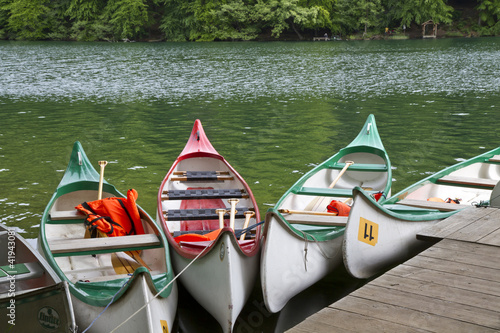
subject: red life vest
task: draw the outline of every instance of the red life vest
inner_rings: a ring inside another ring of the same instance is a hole
[[[350,206],[342,202],[333,199],[327,207],[327,211],[331,213],[337,213],[337,216],[348,216],[351,208]]]
[[[75,207],[76,209],[85,213],[87,217],[85,224],[91,232],[97,229],[111,237],[135,234],[144,234],[142,223],[138,209],[136,205],[136,201],[138,194],[136,190],[130,189],[127,193],[127,198],[123,198],[111,197],[90,202],[85,202]]]

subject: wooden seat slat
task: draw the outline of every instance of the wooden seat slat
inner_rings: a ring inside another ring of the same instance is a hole
[[[491,162],[500,163],[500,155],[496,155],[494,156],[487,161]]]
[[[174,181],[217,181],[232,180],[235,178],[231,176],[229,172],[213,171],[175,171],[173,177],[169,180]]]
[[[55,211],[50,212],[50,219],[53,220],[82,220],[86,218],[86,215],[82,213],[75,209],[75,210]]]
[[[350,165],[347,170],[348,171],[356,171],[377,172],[386,172],[389,170],[388,169],[387,165],[383,164],[376,164],[358,163],[360,164],[355,163],[355,164]],[[344,168],[346,164],[344,163],[335,163],[333,164],[328,166],[329,169],[338,169],[340,170]]]
[[[208,199],[241,198],[247,198],[249,197],[243,189],[191,189],[187,190],[177,190],[163,191],[164,196],[162,196],[162,200],[181,200]]]
[[[295,214],[285,215],[287,221],[292,224],[301,224],[323,226],[345,226],[347,222],[348,216],[325,216],[317,215]]]
[[[163,212],[166,220],[170,221],[191,220],[211,220],[219,219],[219,216],[216,212],[216,208],[211,209],[171,209]],[[245,218],[244,213],[245,211],[252,210],[247,207],[236,207],[236,211],[235,218]],[[225,214],[225,218],[229,218],[229,209],[226,207],[220,207],[223,209],[227,209],[228,213]]]
[[[435,209],[442,211],[451,211],[458,210],[466,208],[465,205],[449,203],[422,200],[408,199],[404,199],[397,202],[397,204],[403,205],[420,208]]]
[[[143,234],[141,235],[135,235],[112,237],[93,238],[83,239],[66,239],[49,241],[49,245],[52,253],[56,256],[62,254],[67,254],[78,255],[78,253],[91,252],[99,253],[123,251],[136,250],[140,249],[158,247],[162,245],[158,237],[154,234]]]
[[[480,178],[465,177],[451,176],[445,176],[438,179],[437,182],[442,183],[462,185],[466,186],[475,187],[479,187],[494,188],[499,181],[499,180],[488,179]]]

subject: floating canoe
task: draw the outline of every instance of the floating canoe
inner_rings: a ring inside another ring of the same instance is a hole
[[[2,326],[2,332],[17,332],[21,333],[30,332],[78,332],[74,316],[73,307],[67,283],[62,281],[52,269],[47,262],[25,239],[10,228],[0,225],[0,247],[2,254],[0,258],[0,314],[3,321]]]
[[[327,212],[327,208],[332,200],[348,203],[352,197],[352,191],[355,186],[361,186],[371,192],[389,195],[392,177],[390,161],[380,139],[374,116],[370,115],[358,136],[346,147],[307,173],[288,190],[272,209],[266,213],[261,261],[261,280],[264,299],[267,309],[274,313],[280,311],[292,297],[317,282],[342,263],[342,242],[347,216],[340,216]]]
[[[100,176],[90,163],[79,142],[75,142],[69,164],[62,179],[44,212],[42,218],[38,243],[40,250],[59,277],[68,283],[75,312],[76,321],[81,331],[91,326],[89,332],[111,332],[120,325],[116,332],[168,332],[173,326],[177,305],[177,288],[173,279],[173,271],[170,264],[168,244],[162,231],[145,211],[138,207],[144,233],[126,236],[94,238],[85,238],[84,216],[74,208],[81,203],[94,201],[98,199]],[[102,197],[124,197],[115,187],[103,180]]]
[[[406,260],[428,247],[430,243],[416,239],[416,234],[425,228],[467,207],[489,201],[493,188],[500,180],[500,147],[473,158],[444,169],[414,184],[391,197],[381,204],[375,202],[371,196],[363,190],[358,188],[354,192],[354,203],[350,213],[345,232],[343,249],[344,255],[344,263],[349,273],[356,278],[368,278],[380,272]]]
[[[239,314],[252,291],[258,272],[261,229],[257,223],[260,219],[259,211],[253,195],[247,183],[213,147],[206,135],[200,121],[196,120],[187,144],[168,172],[159,189],[157,219],[163,227],[172,248],[172,262],[181,282],[197,302],[207,310],[220,324],[224,332],[231,332]],[[248,233],[242,233],[242,229],[248,229]],[[243,235],[237,237],[234,233]],[[182,272],[190,264],[189,268]]]

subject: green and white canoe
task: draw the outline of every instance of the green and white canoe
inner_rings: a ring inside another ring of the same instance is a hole
[[[269,311],[274,313],[280,311],[292,297],[317,282],[342,263],[342,242],[347,216],[336,216],[327,212],[327,207],[332,200],[348,202],[352,199],[352,191],[355,186],[360,186],[372,192],[382,192],[386,195],[390,194],[392,175],[390,160],[381,141],[376,125],[374,116],[370,115],[358,136],[346,147],[307,173],[288,190],[272,209],[266,213],[263,246],[261,258],[261,281],[265,304]],[[355,164],[349,165],[351,161]]]
[[[444,169],[410,186],[391,197],[381,204],[376,202],[370,194],[359,188],[354,189],[354,201],[347,224],[343,243],[344,263],[348,272],[356,278],[369,278],[380,272],[406,260],[425,249],[432,244],[415,238],[417,233],[427,227],[465,208],[474,206],[483,202],[488,202],[495,186],[500,180],[500,147]],[[459,204],[447,203],[448,199],[457,200]]]
[[[61,181],[46,208],[42,218],[38,243],[39,249],[58,276],[69,284],[77,324],[82,331],[91,326],[88,332],[111,332],[120,325],[116,332],[161,332],[170,331],[173,325],[177,306],[177,287],[173,278],[173,272],[170,261],[168,244],[162,231],[145,211],[138,207],[145,233],[137,235],[97,238],[85,238],[84,215],[79,214],[75,207],[83,202],[97,200],[100,174],[93,168],[84,152],[80,143],[75,142],[69,164]],[[126,197],[113,186],[103,180],[102,197]],[[133,260],[130,254],[136,255]]]

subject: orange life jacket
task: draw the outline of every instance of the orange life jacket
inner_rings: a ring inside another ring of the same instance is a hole
[[[333,199],[327,207],[327,211],[331,213],[337,213],[337,216],[348,216],[351,208],[350,206],[342,202]]]
[[[85,202],[75,207],[78,210],[84,212],[87,216],[85,224],[91,232],[97,229],[111,237],[135,234],[145,234],[138,209],[136,205],[136,201],[138,194],[136,190],[130,189],[127,193],[127,198],[123,198],[111,197],[90,202]]]

